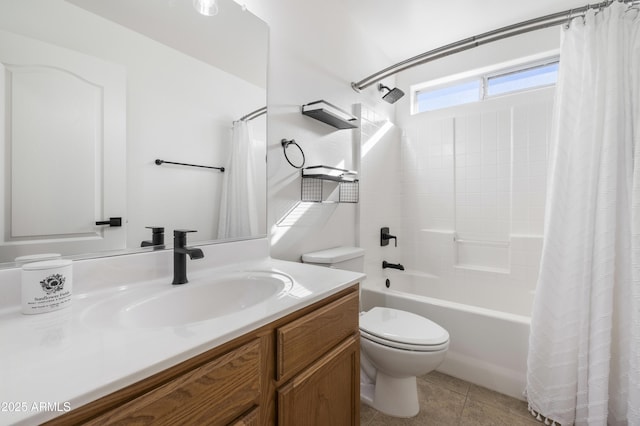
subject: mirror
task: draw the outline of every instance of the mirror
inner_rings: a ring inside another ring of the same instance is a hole
[[[198,231],[189,235],[189,245],[266,236],[266,117],[268,26],[232,0],[217,0],[219,13],[211,18],[197,13],[191,0],[3,0],[0,4],[0,130],[2,137],[0,191],[4,204],[0,214],[0,262],[12,262],[18,256],[52,252],[83,257],[119,254],[140,250],[142,241],[152,241],[152,227],[164,227],[164,243],[171,246],[173,229],[190,229]]]

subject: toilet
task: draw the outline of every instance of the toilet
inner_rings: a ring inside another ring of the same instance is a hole
[[[416,377],[434,370],[441,364],[445,357],[449,344],[449,334],[444,328],[424,317],[405,311],[383,307],[375,307],[368,311],[361,312],[359,320],[361,351],[361,401],[388,415],[398,417],[414,417],[419,411]],[[330,249],[304,254],[301,259],[306,263],[360,272],[364,271],[364,250],[356,247],[338,247]]]

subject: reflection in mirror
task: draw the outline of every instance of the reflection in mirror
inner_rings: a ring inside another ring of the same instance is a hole
[[[218,0],[219,14],[210,18],[197,13],[191,0],[3,0],[0,4],[0,134],[2,138],[0,192],[5,206],[0,211],[0,262],[11,262],[17,256],[53,252],[65,255],[116,254],[140,248],[142,241],[152,241],[158,231],[145,228],[165,228],[165,243],[171,245],[172,229],[197,229],[189,243],[260,237],[266,235],[266,86],[268,26],[232,0]],[[168,162],[212,166],[216,169],[185,166]],[[156,165],[156,158],[168,163]]]

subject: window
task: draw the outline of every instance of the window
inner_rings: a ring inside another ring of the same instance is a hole
[[[535,64],[528,63],[517,68],[504,69],[490,73],[481,74],[470,80],[468,78],[444,85],[436,85],[426,88],[414,90],[414,109],[415,113],[431,111],[484,100],[493,97],[554,85],[557,80],[559,61],[557,57]]]
[[[557,61],[552,63],[500,74],[488,77],[486,87],[486,96],[488,97],[506,94],[556,84],[559,63]]]
[[[416,94],[416,100],[419,112],[430,111],[468,103],[480,100],[481,92],[481,80],[474,80],[438,88],[431,90],[425,90]]]

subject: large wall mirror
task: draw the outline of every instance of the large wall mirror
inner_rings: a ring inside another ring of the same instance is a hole
[[[165,243],[171,246],[173,229],[190,229],[198,231],[188,236],[190,244],[261,237],[266,235],[266,118],[268,26],[233,0],[218,0],[217,16],[199,15],[191,0],[3,0],[0,4],[0,134],[2,138],[0,186],[0,264],[11,265],[16,257],[44,253],[101,256],[141,250],[141,242],[153,240],[151,227],[165,227]]]

